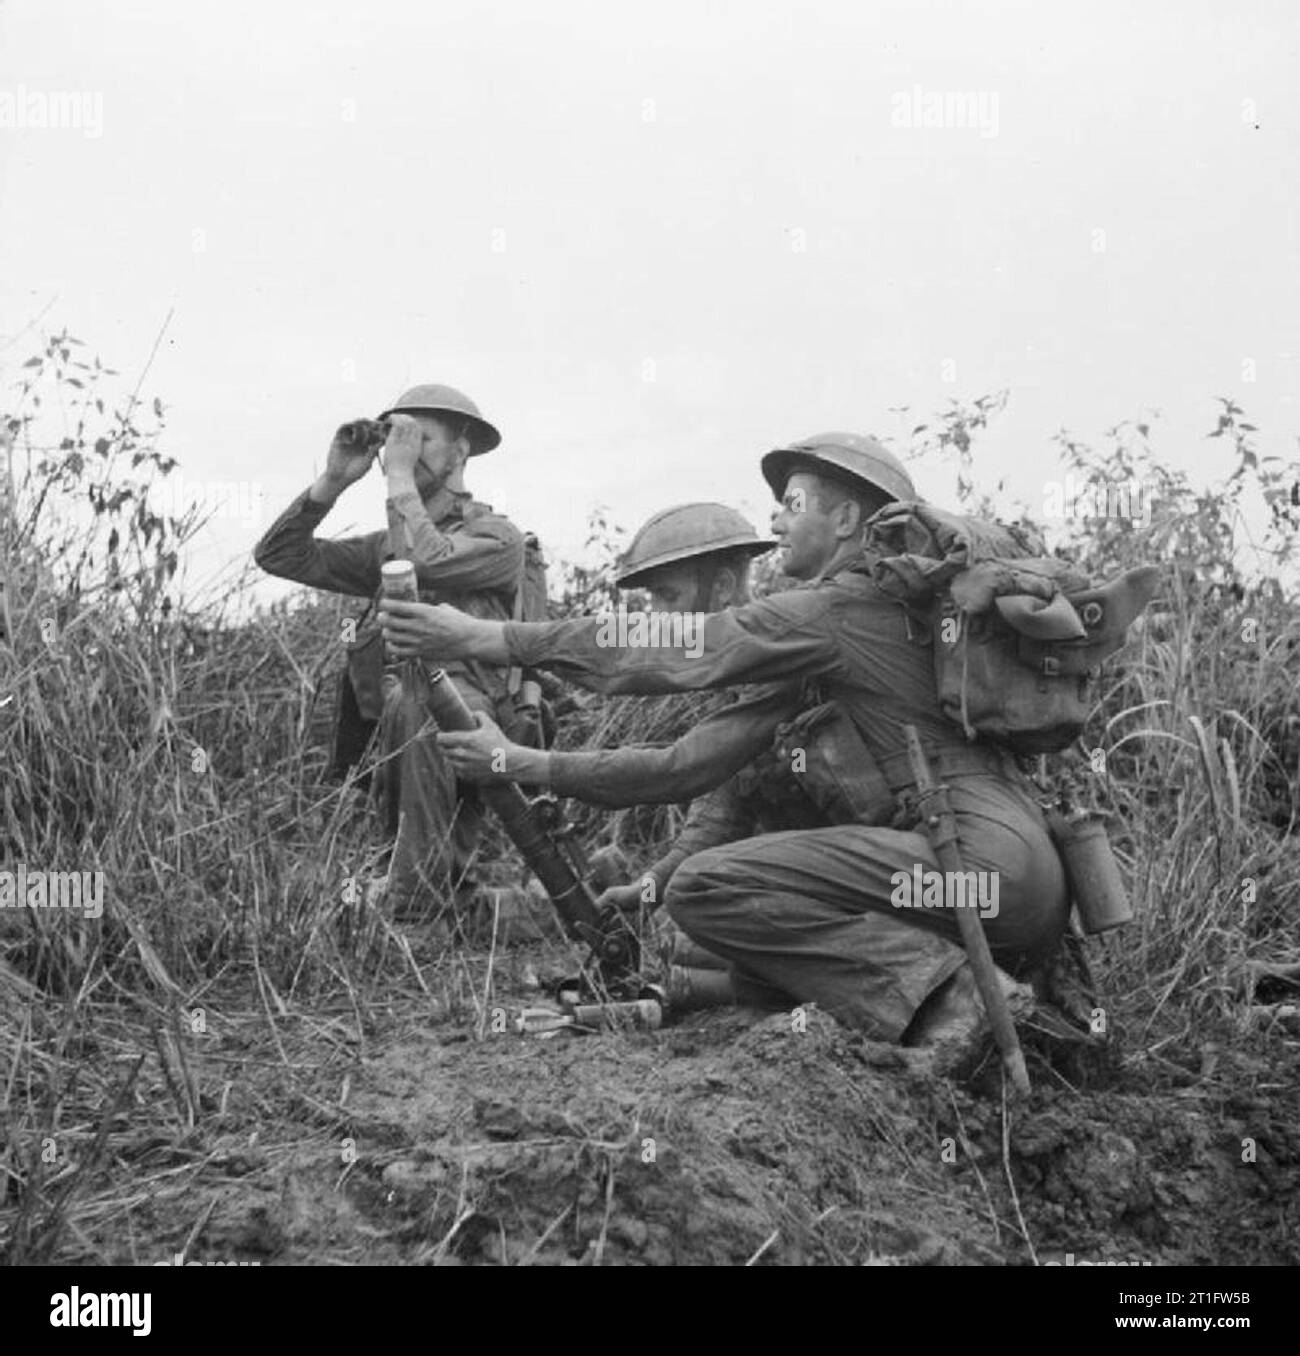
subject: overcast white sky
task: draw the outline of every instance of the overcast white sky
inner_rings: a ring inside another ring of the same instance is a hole
[[[168,444],[189,481],[240,479],[265,489],[261,521],[214,521],[191,567],[198,579],[238,557],[321,466],[332,428],[426,379],[465,388],[505,434],[501,449],[471,463],[471,488],[562,555],[579,552],[589,507],[603,502],[627,528],[669,502],[717,497],[767,521],[757,455],[782,441],[827,428],[898,433],[897,405],[923,413],[1006,386],[1012,401],[987,438],[979,470],[1039,506],[1060,425],[1086,438],[1153,407],[1163,412],[1155,446],[1200,479],[1214,475],[1223,444],[1204,441],[1218,394],[1238,396],[1260,429],[1263,451],[1294,456],[1300,395],[1300,154],[1300,11],[1292,0],[1100,0],[1079,4],[746,3],[319,3],[9,0],[0,3],[0,96],[71,90],[102,94],[102,132],[0,125],[0,382],[8,383],[32,344],[4,342],[55,298],[42,325],[66,325],[127,376],[137,373],[169,308],[176,313],[145,390],[170,404]],[[897,126],[916,88],[983,96],[984,128]],[[382,484],[377,476],[343,498],[325,531],[382,525]]]

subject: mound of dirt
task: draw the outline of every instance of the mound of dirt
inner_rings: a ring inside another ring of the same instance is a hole
[[[204,995],[205,1018],[156,1043],[142,1014],[129,1007],[72,1040],[124,1070],[146,1057],[96,1149],[97,1112],[65,1117],[49,1179],[68,1183],[81,1170],[58,1231],[37,1217],[21,1225],[30,1238],[57,1236],[49,1261],[236,1264],[1027,1264],[1033,1262],[1300,1263],[1294,1220],[1300,1179],[1300,1044],[1280,1028],[1250,1034],[1250,1049],[1208,1044],[1184,1067],[1164,1053],[1066,1039],[1029,1021],[1021,1027],[1035,1090],[1027,1102],[1007,1105],[996,1059],[963,1068],[959,1081],[936,1076],[923,1053],[869,1042],[811,1007],[766,1014],[729,1009],[683,1015],[659,1030],[518,1035],[506,1014],[537,1001],[538,970],[562,974],[572,955],[553,938],[520,936],[486,952],[447,951],[415,929],[396,971],[344,996],[269,1000],[243,980]],[[14,1208],[0,1200],[1,1235]]]
[[[961,1086],[928,1074],[904,1051],[866,1041],[811,1008],[761,1016],[732,1010],[693,1015],[659,1031],[537,1038],[495,1031],[448,1006],[415,997],[395,1004],[350,1062],[340,1052],[305,1076],[307,1041],[284,1056],[247,1046],[252,1024],[218,1042],[244,1050],[237,1068],[225,1062],[223,1106],[170,1148],[156,1143],[149,1174],[189,1163],[181,1184],[133,1203],[128,1232],[103,1209],[78,1219],[78,1236],[104,1260],[272,1263],[375,1262],[427,1264],[981,1264],[1078,1261],[1295,1263],[1300,1251],[1286,1220],[1294,1208],[1300,1152],[1293,1079],[1285,1095],[1243,1064],[1237,1091],[1224,1097],[1222,1082],[1152,1094],[1137,1063],[1106,1087],[1077,1091],[1034,1055],[1035,1092],[1027,1104],[1005,1108],[995,1070]],[[68,1260],[86,1260],[84,1249],[69,1241]],[[197,1062],[200,1085],[216,1073]]]

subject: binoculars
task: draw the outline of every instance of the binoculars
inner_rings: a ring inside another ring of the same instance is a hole
[[[343,425],[340,431],[341,436],[357,450],[377,451],[382,448],[387,438],[392,422],[388,420],[359,419]]]

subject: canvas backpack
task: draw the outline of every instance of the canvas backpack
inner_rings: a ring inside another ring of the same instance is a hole
[[[882,590],[920,617],[931,638],[938,701],[945,716],[961,726],[968,740],[985,737],[1022,756],[1061,752],[1080,735],[1096,699],[1100,663],[1123,645],[1129,628],[1158,589],[1162,572],[1153,566],[1136,568],[1097,588],[1073,564],[1048,555],[1041,539],[1031,530],[947,514],[919,502],[890,504],[871,521],[866,566]]]

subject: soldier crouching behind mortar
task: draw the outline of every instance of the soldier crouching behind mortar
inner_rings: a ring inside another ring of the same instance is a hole
[[[361,420],[342,426],[332,438],[325,473],[273,524],[255,548],[254,559],[267,572],[324,590],[367,597],[380,593],[382,563],[398,557],[413,562],[420,598],[451,605],[471,618],[509,619],[523,570],[524,537],[510,521],[472,498],[463,483],[467,459],[498,447],[500,434],[465,395],[447,386],[424,385],[405,392],[377,421]],[[395,917],[455,919],[457,890],[467,893],[466,870],[481,829],[484,809],[473,786],[459,786],[453,768],[438,748],[425,706],[426,676],[422,665],[384,666],[378,628],[349,647],[349,677],[361,717],[379,721],[382,762],[376,789],[395,831],[386,896]],[[382,449],[387,487],[388,529],[333,542],[312,535],[344,489],[365,476]],[[472,660],[446,665],[465,701],[477,712],[491,712],[506,690],[504,668]]]
[[[513,781],[609,808],[685,801],[715,784],[721,770],[745,765],[709,794],[696,800],[676,841],[635,882],[606,889],[597,904],[630,912],[656,910],[677,867],[695,852],[760,831],[826,824],[830,822],[773,759],[771,747],[776,728],[798,710],[801,684],[765,684],[705,718],[672,745],[548,753],[514,744],[485,716],[476,732],[441,732],[437,740],[461,778],[476,782]],[[703,615],[750,601],[750,560],[773,549],[776,541],[762,540],[743,516],[722,504],[691,503],[662,510],[640,527],[619,563],[615,582],[622,589],[644,589],[652,612]],[[668,952],[677,988],[669,993],[675,1003],[731,1001],[735,997],[724,960],[694,945],[676,928]]]
[[[883,794],[831,827],[770,833],[697,852],[678,867],[667,890],[668,913],[697,944],[730,961],[740,998],[775,1006],[812,1002],[878,1040],[904,1040],[923,1006],[979,1011],[952,909],[897,910],[895,879],[943,869],[927,837],[903,816],[913,786],[903,726],[917,727],[933,769],[950,786],[963,862],[999,882],[999,908],[984,924],[994,957],[1004,969],[1021,972],[1049,955],[1063,935],[1069,913],[1064,873],[1029,785],[1008,757],[984,742],[969,745],[939,707],[928,635],[872,579],[863,526],[885,503],[916,497],[906,470],[876,439],[825,433],[764,456],[763,473],[781,503],[772,520],[785,572],[808,585],[702,619],[697,646],[615,647],[598,644],[599,618],[520,626],[475,620],[442,608],[394,604],[381,620],[396,652],[548,667],[595,691],[659,693],[798,678],[811,685],[808,707],[786,742],[787,754],[819,748],[829,762],[874,769]],[[731,773],[720,758],[718,781]]]

